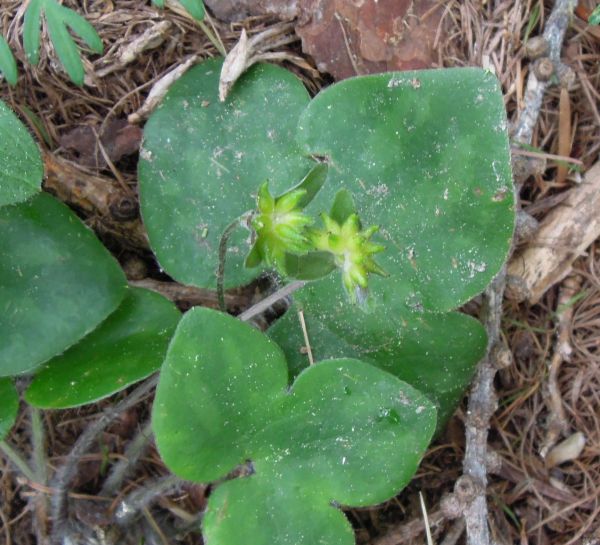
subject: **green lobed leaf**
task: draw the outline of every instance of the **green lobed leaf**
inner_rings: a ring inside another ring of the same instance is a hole
[[[594,8],[594,9],[588,18],[588,23],[591,25],[600,25],[600,5],[599,5]]]
[[[153,426],[159,452],[170,469],[183,478],[205,482],[222,477],[238,465],[250,460],[256,473],[252,477],[224,484],[211,496],[204,522],[205,537],[215,545],[232,545],[251,534],[253,545],[307,545],[319,542],[339,545],[352,543],[350,526],[331,506],[332,502],[353,506],[365,506],[384,501],[399,491],[412,477],[435,429],[435,408],[423,394],[390,374],[358,360],[342,359],[323,361],[303,371],[288,392],[285,360],[278,346],[257,330],[227,315],[205,308],[195,308],[183,317],[172,340],[162,369],[153,410]]]
[[[442,427],[455,408],[471,380],[478,362],[484,356],[486,345],[486,332],[477,320],[459,313],[419,313],[408,315],[392,305],[373,306],[367,314],[349,304],[336,304],[331,301],[341,300],[344,294],[334,273],[326,279],[309,285],[295,294],[296,303],[267,332],[283,349],[290,366],[290,373],[292,377],[308,366],[308,357],[304,348],[305,343],[297,311],[302,309],[313,357],[318,360],[345,357],[358,358],[387,371],[422,391],[435,403],[438,410],[438,428]]]
[[[12,380],[8,378],[0,378],[0,441],[4,439],[16,421],[19,405],[19,397]]]
[[[144,289],[130,288],[120,306],[95,330],[63,354],[52,359],[37,372],[25,395],[25,400],[31,405],[42,408],[69,408],[97,401],[111,395],[148,376],[160,368],[170,339],[180,318],[180,313],[173,304],[162,296]]]
[[[272,65],[255,65],[241,77],[224,103],[218,101],[218,84],[222,59],[210,59],[190,70],[172,86],[160,107],[151,116],[144,129],[144,141],[139,166],[141,211],[151,244],[161,265],[171,276],[184,283],[204,287],[215,287],[219,242],[222,232],[235,218],[256,207],[256,190],[266,179],[274,195],[282,193],[302,180],[315,162],[301,156],[294,139],[298,117],[309,101],[309,96],[299,79],[288,71]],[[229,287],[246,283],[255,277],[258,272],[243,266],[250,249],[250,232],[241,228],[231,236],[226,260],[225,285]]]
[[[24,18],[23,39],[24,49],[28,59],[32,65],[36,65],[39,61],[40,40],[41,32],[41,17],[44,0],[30,0],[26,10]]]
[[[24,48],[31,63],[36,65],[39,60],[39,55],[42,13],[45,15],[48,32],[51,41],[59,59],[72,81],[77,85],[83,85],[85,74],[78,47],[70,34],[69,29],[77,35],[90,47],[93,52],[100,54],[103,50],[103,45],[100,37],[92,25],[83,17],[71,9],[58,3],[54,0],[32,0],[28,6],[25,14],[24,29]]]
[[[65,24],[64,24],[62,11],[58,8],[63,7],[50,2],[45,5],[45,14],[48,32],[50,38],[60,61],[72,81],[79,86],[83,85],[85,73],[78,49],[76,45],[71,37]]]
[[[377,262],[390,276],[386,278],[369,276],[370,298],[403,303],[406,314],[419,309],[438,311],[451,310],[483,290],[505,261],[512,237],[514,218],[514,206],[505,110],[501,92],[496,77],[476,67],[381,74],[348,79],[327,88],[314,98],[299,118],[298,139],[305,153],[326,157],[330,165],[327,182],[307,210],[316,214],[328,209],[341,187],[351,194],[363,225],[377,225],[381,228],[372,241],[385,245],[386,250],[377,256]]]
[[[0,208],[0,334],[0,338],[6,340],[0,344],[0,376],[15,375],[33,371],[40,365],[69,347],[91,331],[119,305],[125,293],[126,278],[117,263],[89,229],[64,205],[49,195],[42,193],[23,203]]]
[[[44,171],[39,149],[27,129],[12,111],[4,102],[0,101],[0,140],[2,144],[0,148],[0,206],[22,202],[40,191]]]
[[[17,84],[18,75],[16,61],[9,46],[4,37],[0,34],[0,72],[9,84],[13,86]]]

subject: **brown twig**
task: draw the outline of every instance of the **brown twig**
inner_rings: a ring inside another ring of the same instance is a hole
[[[504,267],[484,293],[484,322],[488,337],[488,345],[485,358],[480,363],[470,393],[465,425],[466,444],[463,465],[463,476],[456,482],[455,495],[463,506],[462,511],[465,521],[468,545],[490,545],[490,534],[488,524],[488,511],[486,499],[487,475],[486,464],[488,456],[487,443],[490,419],[496,408],[496,398],[493,383],[497,368],[496,362],[498,351],[502,349],[500,334],[502,311],[502,302],[506,284],[506,267]],[[544,93],[549,85],[548,81],[541,81],[533,69],[529,74],[525,96],[525,106],[516,125],[513,135],[515,140],[530,145],[534,127],[537,122]],[[574,8],[574,0],[557,0],[545,28],[543,35],[548,44],[548,58],[552,61],[555,72],[560,64],[560,54],[565,33]]]
[[[218,300],[216,291],[197,287],[184,285],[174,282],[160,281],[148,278],[141,280],[130,280],[129,284],[135,287],[139,287],[151,290],[161,294],[173,302],[182,310],[187,310],[194,306],[204,306],[216,309],[219,308]],[[251,303],[251,298],[250,294],[240,293],[233,294],[225,293],[225,301],[228,311],[234,314],[248,307]]]
[[[581,285],[581,279],[575,275],[566,279],[561,286],[557,302],[556,314],[557,318],[556,329],[556,337],[553,356],[550,362],[547,382],[548,394],[546,401],[550,415],[548,422],[548,427],[545,439],[540,452],[540,457],[545,458],[549,451],[555,444],[561,435],[568,430],[568,423],[563,406],[563,402],[558,381],[558,376],[563,362],[570,360],[572,349],[570,342],[570,336],[574,307],[572,300],[579,290]]]
[[[108,233],[115,237],[127,248],[138,250],[146,250],[150,248],[145,230],[138,216],[136,199],[130,194],[125,193],[121,187],[111,178],[88,173],[73,163],[52,154],[44,153],[44,161],[46,172],[45,189],[56,195],[60,200],[77,208],[95,218],[95,226],[100,233]]]

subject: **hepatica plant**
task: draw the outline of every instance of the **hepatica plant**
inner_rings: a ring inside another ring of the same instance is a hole
[[[290,310],[264,334],[225,314],[206,309],[191,310],[179,323],[163,364],[153,412],[153,426],[159,451],[168,467],[183,478],[206,483],[224,478],[237,468],[238,477],[218,485],[210,497],[202,528],[209,544],[232,545],[250,539],[253,544],[352,544],[351,528],[337,507],[373,505],[393,496],[409,481],[434,433],[455,409],[486,347],[486,334],[477,320],[453,310],[483,290],[505,262],[515,221],[504,106],[495,76],[476,68],[381,74],[355,78],[332,85],[311,100],[301,81],[288,71],[271,65],[256,65],[239,80],[224,103],[218,100],[219,59],[210,59],[192,69],[174,85],[146,125],[139,169],[141,209],[152,246],[164,271],[180,282],[206,288],[235,288],[271,271],[282,285],[294,279],[308,280],[295,294]],[[309,366],[305,334],[317,363]],[[299,310],[307,327],[302,331]]]
[[[340,507],[373,505],[392,497],[410,481],[431,439],[459,402],[487,343],[479,321],[453,310],[483,290],[503,264],[510,246],[514,217],[509,154],[502,97],[495,76],[475,68],[382,74],[350,79],[328,87],[311,100],[298,77],[274,65],[255,65],[237,82],[226,101],[218,101],[220,58],[198,64],[175,84],[145,127],[139,167],[141,210],[153,250],[165,271],[180,283],[224,291],[268,274],[280,285],[300,279],[288,312],[264,333],[222,312],[197,307],[182,317],[170,302],[146,290],[127,288],[122,270],[98,240],[65,205],[40,190],[44,166],[34,140],[8,107],[0,102],[0,421],[0,445],[16,419],[19,399],[13,379],[26,375],[29,379],[24,401],[39,408],[71,408],[107,397],[161,369],[153,412],[153,427],[159,451],[169,469],[184,479],[201,482],[223,481],[210,495],[202,529],[210,545],[275,545],[352,544],[355,537]],[[42,10],[51,20],[53,1],[33,2],[32,28],[36,30]],[[59,13],[79,33],[81,22]],[[309,366],[307,342],[316,363]]]

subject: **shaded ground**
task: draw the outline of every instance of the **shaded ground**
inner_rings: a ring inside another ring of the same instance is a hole
[[[600,264],[600,247],[595,243],[576,261],[574,295],[567,301],[573,312],[564,326],[564,338],[573,351],[560,368],[557,381],[568,428],[563,435],[581,431],[587,440],[580,458],[548,471],[540,455],[552,414],[548,407],[548,366],[557,350],[556,321],[561,286],[552,287],[537,305],[505,302],[504,335],[513,353],[514,365],[499,372],[497,381],[500,403],[492,421],[490,448],[502,457],[502,466],[492,478],[489,490],[490,523],[498,543],[551,544],[600,543]],[[86,1],[87,16],[107,45],[104,57],[93,61],[96,72],[112,64],[117,48],[165,19],[173,23],[160,46],[139,56],[134,62],[80,89],[72,85],[53,63],[51,51],[44,51],[38,68],[20,66],[22,78],[15,90],[1,83],[1,97],[22,114],[26,105],[42,120],[43,128],[31,126],[49,151],[78,163],[136,194],[136,131],[131,132],[119,146],[128,153],[90,162],[89,147],[81,147],[81,134],[71,132],[81,126],[93,127],[97,134],[114,120],[124,120],[141,106],[154,81],[191,55],[212,56],[218,53],[194,22],[170,11],[160,12],[136,0]],[[444,3],[433,38],[434,66],[491,65],[502,83],[509,120],[514,121],[523,103],[524,87],[529,64],[524,55],[524,37],[540,33],[552,3],[530,0],[501,1],[453,0]],[[585,172],[597,161],[600,148],[600,31],[591,31],[580,18],[574,18],[566,36],[563,60],[575,71],[576,80],[568,95],[571,123],[567,128],[559,116],[560,90],[554,87],[546,94],[532,144],[544,154],[560,155],[559,133],[566,130],[571,142],[569,156],[581,161],[580,171]],[[462,414],[460,409],[445,433],[427,455],[415,480],[401,496],[380,507],[350,512],[360,543],[424,543],[424,536],[410,537],[414,524],[399,530],[397,524],[421,518],[417,492],[421,490],[434,523],[442,494],[450,491],[461,472],[463,449]],[[82,493],[96,493],[105,463],[122,455],[124,445],[147,416],[148,407],[143,405],[124,414],[82,464],[77,490]],[[0,464],[0,518],[6,542],[24,545],[36,543],[26,497],[35,492]],[[557,183],[558,163],[550,158],[544,171],[526,180],[521,192],[523,207],[539,220],[559,201],[555,198],[581,180],[577,171]],[[102,406],[94,406],[79,410],[46,413],[50,462],[55,464]],[[160,277],[147,252],[125,247],[122,240],[101,229],[102,222],[80,209],[91,226],[99,226],[102,236],[123,264],[136,263],[144,269],[140,276]],[[0,28],[8,36],[18,57],[24,58],[20,43],[22,1],[3,0],[0,10]],[[216,30],[228,50],[236,42],[242,27],[254,34],[276,23],[276,18],[263,15],[228,24],[215,22]],[[178,518],[177,509],[193,514],[204,506],[204,488],[191,487],[164,498],[160,504]],[[313,93],[332,79],[329,75],[319,76],[313,59],[304,54],[304,65],[285,63],[303,78]],[[148,478],[167,473],[155,452],[150,450],[139,473],[127,483],[126,493]],[[11,439],[26,451],[26,414],[22,415]],[[439,543],[452,535],[460,523],[446,523],[434,527]],[[303,55],[299,42],[282,48],[296,55]],[[94,131],[84,133],[96,144]],[[199,538],[189,538],[190,543],[199,543]],[[90,156],[97,158],[97,146]],[[115,135],[105,145],[114,144]]]

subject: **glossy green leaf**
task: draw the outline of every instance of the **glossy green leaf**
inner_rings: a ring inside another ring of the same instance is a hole
[[[256,207],[256,193],[260,185],[267,180],[273,195],[279,195],[302,180],[315,163],[302,156],[294,140],[298,116],[308,103],[309,97],[300,80],[288,71],[272,65],[255,65],[237,82],[225,103],[218,101],[218,83],[222,60],[210,59],[193,68],[172,86],[160,107],[149,119],[144,130],[144,140],[139,167],[141,210],[151,243],[161,265],[170,275],[183,283],[206,287],[215,287],[219,242],[222,232],[235,218]],[[242,285],[256,276],[258,271],[244,267],[244,261],[250,250],[250,231],[240,228],[232,235],[228,248],[225,273],[225,286]]]
[[[590,15],[589,14],[588,23],[591,25],[600,25],[600,5],[599,5],[594,8],[594,9]]]
[[[384,279],[370,274],[369,286],[371,298],[401,302],[409,312],[420,309],[442,311],[453,309],[484,289],[505,261],[512,237],[514,218],[512,185],[505,109],[499,85],[495,76],[475,67],[373,75],[345,80],[322,91],[309,105],[300,118],[298,137],[305,153],[326,157],[330,164],[328,179],[308,210],[317,213],[328,210],[338,190],[343,188],[351,193],[363,226],[377,225],[381,228],[372,241],[385,245],[386,250],[377,256],[377,262],[390,276]]]
[[[0,335],[0,376],[13,375],[32,371],[46,361],[65,350],[91,331],[119,305],[125,293],[126,278],[117,263],[89,229],[64,205],[49,195],[42,193],[26,202],[0,208]]]
[[[351,525],[340,510],[330,505],[317,508],[313,505],[314,497],[310,492],[283,478],[272,481],[253,476],[227,482],[221,485],[211,494],[203,523],[205,542],[217,545],[237,545],[243,541],[255,545],[355,545],[355,540]]]
[[[326,279],[309,285],[295,294],[296,304],[269,329],[269,334],[283,349],[289,362],[291,375],[295,376],[308,365],[308,357],[304,348],[305,342],[297,312],[302,308],[313,357],[318,360],[343,357],[355,357],[386,370],[428,395],[438,408],[438,420],[441,427],[453,412],[471,380],[477,363],[484,356],[486,345],[486,334],[481,324],[471,317],[457,313],[436,314],[430,313],[405,314],[392,305],[373,306],[367,314],[349,304],[331,304],[342,299],[345,293],[333,273]]]
[[[0,148],[0,206],[22,202],[40,191],[43,175],[43,166],[39,150],[36,144],[27,129],[7,105],[0,101],[0,140],[2,144]]]
[[[12,380],[7,378],[0,378],[0,441],[4,439],[16,421],[19,405],[19,397]]]
[[[160,368],[170,339],[180,318],[180,313],[173,304],[160,295],[146,290],[133,288],[129,290],[120,306],[95,330],[63,354],[49,361],[35,376],[25,395],[26,401],[31,405],[42,408],[69,408],[97,401],[111,395],[148,376]]]
[[[100,37],[92,25],[83,17],[71,9],[58,3],[54,0],[34,0],[29,4],[25,14],[24,29],[24,48],[31,63],[36,64],[39,60],[39,54],[42,13],[45,17],[49,36],[60,62],[73,82],[78,85],[83,85],[85,74],[78,47],[68,31],[70,30],[82,39],[94,53],[100,54],[103,50],[103,45]]]
[[[39,61],[40,40],[41,32],[41,17],[44,0],[30,0],[26,10],[24,18],[23,39],[24,49],[28,59],[31,64],[36,65]]]
[[[17,84],[18,75],[16,61],[9,46],[4,37],[0,34],[0,74],[2,74],[8,83],[13,86]]]
[[[352,543],[350,525],[330,507],[333,502],[354,506],[372,505],[391,497],[407,484],[414,473],[435,428],[435,409],[429,400],[417,390],[388,373],[355,359],[336,359],[320,362],[301,373],[289,391],[287,387],[287,367],[280,348],[260,332],[230,316],[205,308],[196,308],[185,315],[177,329],[162,369],[153,410],[153,426],[159,452],[169,468],[182,478],[204,482],[223,477],[238,465],[250,460],[256,473],[252,477],[223,485],[210,498],[204,525],[205,534],[213,545],[235,545],[251,532],[253,545],[311,545],[319,542],[335,544]]]

